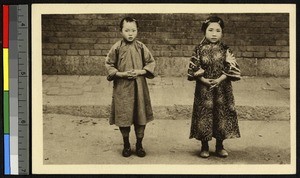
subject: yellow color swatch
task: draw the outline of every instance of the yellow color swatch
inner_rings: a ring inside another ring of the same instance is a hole
[[[9,91],[9,55],[8,50],[9,49],[5,48],[3,50],[3,77],[4,77],[3,79],[4,91]]]

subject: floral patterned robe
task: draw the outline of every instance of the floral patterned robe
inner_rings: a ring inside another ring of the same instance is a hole
[[[110,125],[114,124],[120,127],[127,127],[133,124],[144,125],[149,121],[153,120],[153,115],[149,92],[146,80],[146,78],[154,78],[155,61],[152,55],[146,46],[142,43],[136,40],[131,43],[126,43],[123,39],[114,44],[110,50],[106,58],[105,65],[107,69],[108,73],[107,79],[114,82],[110,121]],[[118,71],[123,72],[128,71],[134,69],[145,69],[148,73],[144,76],[138,76],[135,80],[131,80],[122,78],[118,78],[115,76]]]
[[[196,85],[194,97],[192,120],[191,125],[190,138],[194,138],[198,140],[205,141],[211,140],[213,137],[222,140],[229,138],[233,138],[240,137],[237,116],[232,88],[231,81],[235,81],[240,79],[240,72],[238,64],[236,62],[235,58],[228,47],[224,44],[220,42],[216,44],[212,44],[208,40],[204,39],[204,41],[196,47],[193,55],[190,61],[188,72],[188,80],[196,80]],[[203,78],[215,79],[219,77],[223,74],[227,75],[227,79],[221,82],[218,86],[211,89],[203,83],[193,74],[201,68],[204,69]]]

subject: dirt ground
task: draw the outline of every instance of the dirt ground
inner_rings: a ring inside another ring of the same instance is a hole
[[[50,165],[53,164],[290,164],[290,126],[289,121],[239,121],[242,138],[226,140],[224,144],[229,153],[229,157],[225,158],[220,158],[214,155],[215,140],[210,142],[211,157],[204,159],[199,157],[200,145],[199,141],[193,139],[189,139],[190,120],[155,120],[147,125],[143,144],[147,154],[145,158],[140,158],[133,154],[131,157],[127,158],[122,157],[121,153],[123,145],[121,135],[118,127],[108,125],[108,118],[99,118],[79,117],[68,115],[48,114],[44,114],[43,119],[43,136],[44,164]],[[132,126],[130,140],[134,152],[135,139],[134,130]]]

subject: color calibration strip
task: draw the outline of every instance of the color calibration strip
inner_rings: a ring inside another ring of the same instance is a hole
[[[3,5],[3,85],[4,89],[3,101],[4,117],[3,121],[4,125],[4,175],[29,175],[29,76],[28,61],[29,63],[28,54],[28,5]]]
[[[9,116],[10,112],[9,105],[10,107],[9,100],[9,6],[7,5],[3,5],[3,88],[3,102],[4,122],[3,120],[4,126],[4,174],[7,175],[11,174],[10,161],[10,120]]]

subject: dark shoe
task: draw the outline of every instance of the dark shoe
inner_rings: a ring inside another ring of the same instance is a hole
[[[136,146],[136,153],[138,157],[145,157],[146,155],[146,153],[142,146]]]
[[[130,147],[124,147],[123,151],[122,152],[123,157],[127,157],[131,156],[132,152]]]
[[[224,158],[228,156],[228,152],[223,148],[219,149],[216,149],[216,154],[220,157]]]

